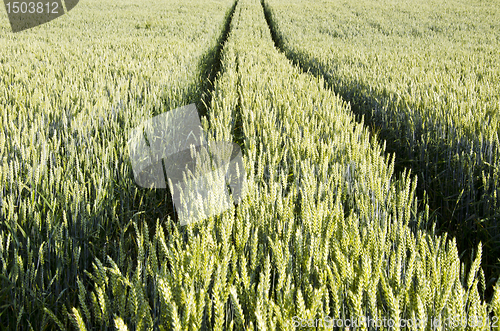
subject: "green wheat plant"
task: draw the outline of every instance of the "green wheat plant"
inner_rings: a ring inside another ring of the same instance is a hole
[[[133,306],[118,316],[138,330],[152,326],[136,307],[143,307],[159,328],[181,330],[213,329],[218,330],[295,329],[293,321],[322,319],[328,316],[336,318],[390,318],[394,320],[420,318],[429,329],[432,318],[465,317],[472,316],[486,320],[498,303],[487,304],[481,297],[481,245],[469,271],[459,257],[455,240],[426,230],[421,226],[429,220],[429,210],[421,205],[416,196],[416,179],[409,170],[397,177],[394,172],[394,156],[388,155],[362,124],[356,122],[347,104],[325,87],[325,81],[303,73],[275,48],[260,3],[255,0],[238,1],[231,21],[229,37],[223,47],[221,73],[216,80],[208,115],[213,121],[204,121],[211,139],[239,139],[243,148],[248,194],[235,209],[197,224],[180,227],[170,220],[167,224],[156,223],[153,237],[149,240],[147,223],[134,223],[139,258],[116,271],[113,260],[94,271],[94,275],[115,273],[136,279],[142,275],[142,291],[134,289],[123,304]],[[111,298],[113,285],[108,281],[103,292]],[[474,329],[490,329],[486,324]]]
[[[431,318],[466,317],[498,317],[500,304],[498,284],[491,301],[484,301],[483,245],[477,245],[474,254],[460,258],[455,238],[424,227],[431,219],[429,208],[417,195],[418,177],[409,169],[395,172],[395,157],[353,115],[349,104],[327,87],[325,79],[303,72],[275,47],[262,4],[259,0],[215,1],[209,6],[197,0],[180,2],[155,1],[147,5],[134,1],[116,0],[106,4],[90,0],[79,7],[95,10],[94,24],[83,25],[95,32],[75,50],[69,33],[64,42],[51,25],[44,26],[48,40],[38,40],[26,31],[16,37],[32,41],[16,68],[32,68],[21,73],[1,71],[0,95],[2,134],[1,166],[0,253],[0,317],[10,329],[117,330],[296,330],[297,322],[311,324],[328,319],[390,318],[395,321],[419,317],[430,330]],[[202,122],[208,141],[234,141],[242,147],[246,195],[238,205],[217,215],[182,227],[171,212],[167,193],[136,187],[126,151],[127,132],[152,116],[200,99],[206,101]],[[207,97],[206,66],[219,67]],[[0,52],[2,62],[19,47],[14,40],[0,39],[11,50]],[[119,24],[100,12],[114,6],[123,19]],[[46,77],[28,65],[40,61]],[[71,27],[65,17],[50,24]],[[62,48],[58,53],[48,53],[52,42]],[[489,330],[491,326],[485,324],[472,329]],[[215,48],[221,51],[210,63]],[[469,269],[463,261],[472,258]],[[49,99],[50,92],[61,97]],[[82,13],[78,20],[90,19]],[[114,32],[100,31],[103,26]],[[457,330],[471,329],[461,325]]]
[[[129,221],[157,217],[166,217],[169,208],[154,212],[159,204],[168,205],[166,194],[142,190],[134,184],[127,149],[128,132],[149,118],[173,108],[201,100],[207,80],[206,69],[212,65],[211,50],[217,47],[228,14],[233,3],[229,1],[212,1],[209,8],[199,1],[156,1],[149,3],[131,0],[119,0],[106,3],[90,0],[80,4],[71,15],[28,31],[11,34],[4,10],[0,11],[0,298],[0,328],[24,330],[107,327],[115,327],[114,319],[131,309],[146,322],[152,319],[137,301],[127,302],[128,292],[132,291],[138,300],[145,300],[142,278],[107,276],[102,269],[109,255],[116,259],[115,271],[126,265],[134,239],[125,230]],[[109,300],[106,291],[107,277],[114,281],[113,293],[121,304]],[[101,272],[97,278],[90,277],[90,272],[100,267]],[[135,29],[145,24],[149,25],[147,29]]]
[[[328,85],[350,103],[358,118],[363,116],[381,137],[387,141],[388,151],[396,153],[396,167],[410,167],[419,178],[419,193],[426,191],[430,207],[437,216],[438,228],[442,231],[449,231],[457,236],[460,250],[469,253],[481,240],[485,247],[484,260],[490,287],[500,272],[499,257],[500,181],[500,154],[499,131],[500,98],[498,91],[500,78],[499,25],[500,13],[497,1],[374,1],[370,0],[341,2],[327,0],[321,1],[298,0],[285,3],[277,0],[265,0],[264,4],[268,20],[272,26],[274,39],[289,58],[305,70],[325,78]]]

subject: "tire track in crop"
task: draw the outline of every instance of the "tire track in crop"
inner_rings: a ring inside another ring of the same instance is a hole
[[[353,116],[358,123],[363,123],[369,130],[372,135],[380,144],[385,145],[385,154],[394,154],[398,151],[401,151],[401,147],[396,143],[392,143],[397,140],[388,135],[380,126],[375,123],[375,119],[369,116],[364,110],[373,108],[376,104],[376,100],[365,97],[362,103],[356,102],[355,99],[345,94],[339,93],[329,81],[326,71],[308,64],[307,61],[299,56],[294,56],[288,52],[284,44],[283,37],[280,33],[273,20],[270,7],[266,4],[265,0],[260,0],[262,5],[265,17],[267,23],[276,49],[281,53],[285,55],[287,59],[306,74],[311,74],[316,77],[320,77],[324,79],[325,83],[325,88],[329,88],[344,100],[350,103]],[[411,163],[399,161],[396,154],[394,169],[395,175],[400,176],[410,168]],[[420,192],[419,197],[423,197],[423,192]]]
[[[214,83],[219,72],[221,72],[222,62],[222,52],[228,39],[231,28],[231,24],[238,1],[236,0],[226,15],[223,29],[218,39],[216,47],[208,51],[202,56],[202,60],[200,61],[202,84],[202,89],[199,102],[197,106],[200,116],[206,116],[209,118],[210,114],[208,110],[211,103],[214,90]]]
[[[398,138],[393,136],[388,130],[384,130],[381,125],[377,123],[376,119],[369,115],[366,110],[374,108],[377,104],[376,100],[365,95],[361,103],[348,94],[338,92],[327,73],[323,68],[319,68],[308,63],[308,60],[314,61],[311,59],[306,59],[300,56],[293,56],[286,48],[283,41],[283,37],[280,33],[273,20],[270,7],[266,4],[265,0],[261,0],[261,4],[263,8],[266,20],[270,30],[275,47],[278,51],[285,55],[289,61],[302,70],[304,73],[323,78],[325,82],[325,87],[330,89],[351,105],[351,110],[354,117],[358,123],[363,123],[367,127],[379,144],[385,144],[385,154],[396,154],[394,171],[398,176],[403,174],[403,172],[411,168],[412,162],[397,157],[401,154],[402,145],[397,143]],[[424,191],[419,191],[420,198],[424,195]],[[432,211],[434,206],[429,204]]]
[[[377,138],[380,142],[387,141],[386,153],[392,153],[400,149],[393,145],[390,140],[389,140],[381,134],[381,129],[377,126],[375,124],[374,120],[362,111],[376,106],[376,100],[366,97],[362,103],[356,102],[353,98],[348,95],[340,93],[335,88],[329,81],[326,71],[308,64],[306,60],[299,56],[295,57],[287,51],[283,41],[283,37],[280,33],[273,20],[270,7],[266,4],[265,0],[261,0],[261,4],[263,8],[266,20],[270,30],[275,47],[278,51],[285,55],[289,61],[302,70],[304,73],[311,74],[317,77],[322,77],[325,81],[325,86],[341,96],[343,100],[350,103],[352,112],[355,118],[358,123],[364,122],[364,125],[368,127],[371,133],[376,134]],[[407,165],[398,164],[396,158],[395,171],[397,174],[402,173]]]
[[[354,98],[346,94],[339,93],[331,83],[329,83],[329,78],[326,71],[308,64],[307,61],[299,56],[294,57],[286,48],[283,42],[283,37],[280,33],[273,20],[270,7],[266,4],[265,0],[261,0],[261,4],[263,8],[266,20],[269,27],[274,44],[276,49],[287,57],[287,59],[304,72],[324,79],[326,87],[330,89],[351,105],[351,109],[355,119],[359,123],[363,122],[380,143],[386,143],[386,154],[393,153],[401,150],[399,145],[392,143],[396,139],[391,139],[381,127],[375,123],[375,119],[369,116],[364,110],[372,108],[376,106],[376,101],[366,96],[362,103],[356,102]],[[404,163],[396,157],[395,168],[395,173],[399,175],[409,168],[410,163]]]
[[[200,117],[206,116],[208,120],[210,115],[209,108],[211,102],[214,89],[214,84],[217,76],[221,70],[222,62],[222,51],[228,38],[233,17],[238,1],[236,0],[227,12],[224,21],[223,28],[217,40],[216,46],[208,50],[203,54],[199,63],[200,71],[200,78],[201,84],[198,86],[199,92],[197,96],[196,107]],[[153,189],[153,195],[156,202],[164,200],[167,207],[165,214],[158,212],[156,207],[152,206],[148,211],[154,215],[151,219],[164,218],[169,215],[176,224],[178,219],[171,194],[170,189],[166,189],[165,196],[163,189]],[[151,229],[155,228],[153,223]]]
[[[280,33],[273,20],[270,7],[266,4],[265,0],[261,0],[261,4],[264,10],[265,16],[276,48],[282,53],[295,65],[301,69],[304,73],[311,74],[317,77],[322,77],[325,81],[326,87],[332,90],[344,100],[350,103],[352,112],[357,122],[359,123],[363,122],[380,143],[386,143],[386,153],[396,153],[396,151],[401,151],[401,145],[396,143],[397,138],[390,136],[388,130],[383,130],[381,125],[377,124],[376,119],[369,115],[366,110],[376,107],[377,101],[369,96],[363,96],[363,100],[359,102],[352,96],[345,93],[340,93],[335,87],[325,69],[311,64],[308,62],[314,62],[314,59],[306,59],[303,55],[295,56],[289,52],[284,44],[283,37]],[[403,172],[406,168],[410,168],[411,162],[405,162],[404,160],[396,158],[395,167],[395,173],[399,174]]]
[[[236,0],[231,8],[228,12],[225,19],[224,28],[217,42],[217,47],[214,48],[205,53],[200,64],[203,83],[202,91],[200,96],[200,100],[197,105],[197,108],[200,116],[206,116],[209,121],[211,116],[210,107],[213,98],[215,87],[215,81],[223,72],[222,68],[223,62],[223,52],[231,30],[231,26],[237,5],[238,5],[238,0]],[[244,152],[244,137],[240,107],[241,103],[241,98],[240,79],[238,78],[237,87],[238,85],[238,101],[235,107],[235,121],[233,129],[233,142],[237,143],[240,147],[243,154]],[[236,72],[239,72],[239,62],[236,58]]]

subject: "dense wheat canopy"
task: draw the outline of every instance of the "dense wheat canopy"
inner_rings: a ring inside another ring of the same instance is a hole
[[[395,169],[398,155],[390,152],[363,121],[357,121],[351,105],[332,89],[328,78],[304,70],[277,46],[276,30],[288,48],[311,50],[304,57],[315,55],[314,38],[307,39],[308,28],[294,30],[284,22],[297,18],[281,9],[286,5],[275,0],[264,3],[257,0],[177,1],[86,0],[68,15],[42,26],[13,35],[2,22],[0,58],[0,326],[14,330],[294,330],[298,328],[328,328],[328,321],[391,320],[395,326],[359,325],[358,329],[405,329],[402,322],[421,320],[420,329],[435,329],[435,322],[460,318],[456,330],[490,330],[500,316],[500,289],[486,282],[482,262],[486,245],[478,243],[471,254],[460,256],[455,237],[435,231],[429,205],[416,189],[421,176],[410,168]],[[168,190],[142,188],[135,184],[127,147],[128,133],[153,116],[196,102],[209,142],[235,142],[241,147],[246,177],[244,198],[225,212],[182,227],[178,222]],[[315,6],[304,0],[304,7],[321,14]],[[485,291],[493,293],[487,300]]]
[[[388,143],[388,149],[397,155],[396,165],[410,167],[419,177],[419,192],[425,190],[440,229],[450,231],[457,236],[462,251],[475,247],[480,240],[486,245],[485,262],[492,281],[500,274],[500,143],[500,65],[500,7],[497,1],[423,1],[398,1],[386,0],[346,1],[324,0],[319,1],[299,0],[288,1],[269,0],[264,1],[277,43],[289,58],[311,72],[324,78],[330,86],[346,100],[350,101],[356,114],[371,123]]]
[[[147,192],[134,185],[126,144],[130,130],[151,117],[182,105],[201,101],[211,54],[217,46],[229,11],[233,3],[229,1],[212,1],[210,6],[198,1],[156,1],[150,2],[123,0],[108,2],[88,0],[78,5],[70,14],[34,29],[12,34],[8,29],[8,22],[1,10],[0,43],[0,268],[2,277],[0,281],[0,325],[13,329],[18,325],[40,330],[45,326],[51,328],[67,320],[77,297],[83,300],[82,291],[92,289],[85,271],[92,271],[96,257],[106,262],[106,255],[117,257],[120,249],[132,258],[129,241],[135,241],[125,230],[129,221],[150,220],[166,217],[168,209],[165,192]],[[83,321],[89,317],[87,310],[80,308]],[[120,254],[122,267],[126,257]],[[77,287],[77,279],[83,283]]]

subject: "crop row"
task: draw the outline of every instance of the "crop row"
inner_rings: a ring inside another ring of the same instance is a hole
[[[480,240],[486,246],[484,261],[490,286],[500,272],[498,257],[500,253],[500,156],[499,129],[500,100],[498,91],[500,78],[498,40],[500,11],[493,3],[456,0],[450,2],[432,1],[405,2],[375,1],[348,2],[295,0],[285,5],[279,1],[270,0],[265,3],[276,41],[289,58],[307,70],[323,76],[330,86],[345,99],[351,102],[353,111],[376,129],[382,139],[387,140],[388,150],[396,153],[396,168],[410,167],[419,178],[419,196],[425,191],[436,223],[441,231],[448,231],[457,237],[460,250],[469,252]]]

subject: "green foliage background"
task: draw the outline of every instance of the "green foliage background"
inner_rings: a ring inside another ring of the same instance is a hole
[[[85,0],[68,15],[41,27],[14,35],[8,34],[8,25],[1,26],[0,116],[0,322],[6,329],[151,330],[247,329],[294,330],[293,319],[360,318],[422,319],[455,317],[500,318],[500,290],[496,290],[491,301],[484,301],[486,282],[481,266],[482,245],[460,261],[455,239],[431,231],[429,208],[416,194],[418,178],[408,170],[394,172],[395,158],[352,113],[350,106],[330,89],[323,78],[304,73],[276,49],[263,7],[257,0],[221,1],[156,1],[152,3],[115,0],[111,4]],[[126,146],[128,131],[155,115],[201,99],[202,123],[211,140],[237,142],[243,149],[247,196],[238,206],[218,216],[183,227],[176,223],[169,195],[164,191],[140,189],[134,183]],[[489,323],[471,329],[490,329]]]
[[[271,0],[264,2],[275,40],[290,60],[298,64],[305,70],[324,78],[329,86],[351,104],[354,113],[365,121],[387,144],[387,150],[396,154],[396,169],[408,167],[419,177],[418,194],[426,197],[440,233],[448,232],[457,238],[460,253],[470,254],[480,241],[485,245],[484,265],[490,286],[500,274],[500,144],[499,136],[500,124],[500,69],[498,65],[500,61],[500,9],[498,1],[390,1],[333,1],[329,0],[317,1],[299,0],[287,2]]]

